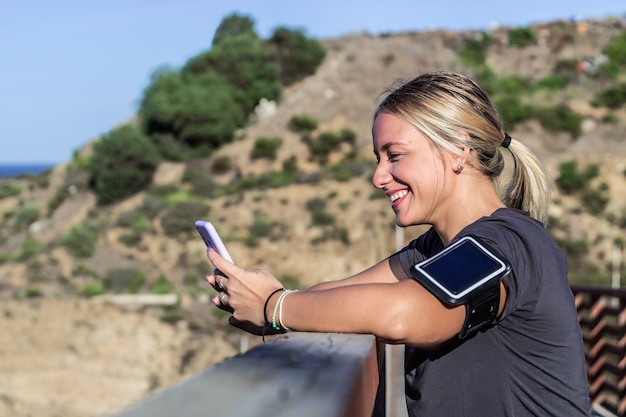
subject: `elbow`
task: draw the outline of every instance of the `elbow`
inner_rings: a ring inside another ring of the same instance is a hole
[[[380,332],[377,336],[387,343],[394,344],[405,344],[418,347],[427,348],[434,347],[450,339],[458,334],[461,329],[454,324],[455,320],[449,321],[450,317],[445,313],[437,314],[433,311],[427,311],[416,312],[414,308],[398,303],[389,309],[391,310],[385,316],[383,324],[381,323]]]
[[[453,335],[432,328],[432,326],[418,325],[404,321],[400,321],[389,325],[379,336],[380,339],[389,344],[404,344],[424,348],[434,347],[450,339]]]

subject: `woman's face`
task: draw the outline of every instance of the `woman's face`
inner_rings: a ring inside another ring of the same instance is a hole
[[[381,113],[376,118],[373,125],[373,144],[378,163],[372,179],[374,186],[384,191],[389,198],[392,208],[396,215],[396,222],[400,227],[419,224],[437,224],[438,220],[444,218],[447,208],[447,204],[446,179],[452,172],[442,160],[442,154],[438,152],[430,140],[407,122],[391,114]]]

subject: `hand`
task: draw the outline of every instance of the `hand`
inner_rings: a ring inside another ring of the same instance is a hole
[[[246,326],[256,326],[261,329],[266,324],[263,309],[267,298],[275,289],[283,287],[279,280],[266,271],[258,269],[243,269],[221,257],[214,249],[208,249],[207,254],[210,261],[222,275],[215,274],[207,276],[207,281],[220,293],[212,299],[214,304],[221,309],[232,312],[235,321],[241,323],[243,327],[236,326],[248,331]]]

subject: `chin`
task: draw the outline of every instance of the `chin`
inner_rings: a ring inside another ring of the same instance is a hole
[[[413,223],[405,221],[402,218],[396,217],[396,222],[395,220],[396,225],[400,227],[404,227],[411,226]]]

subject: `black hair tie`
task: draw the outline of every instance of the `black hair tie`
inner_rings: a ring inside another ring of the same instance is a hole
[[[507,148],[508,148],[511,142],[511,137],[507,134],[509,133],[505,133],[505,136],[503,141],[501,145],[502,147]]]

